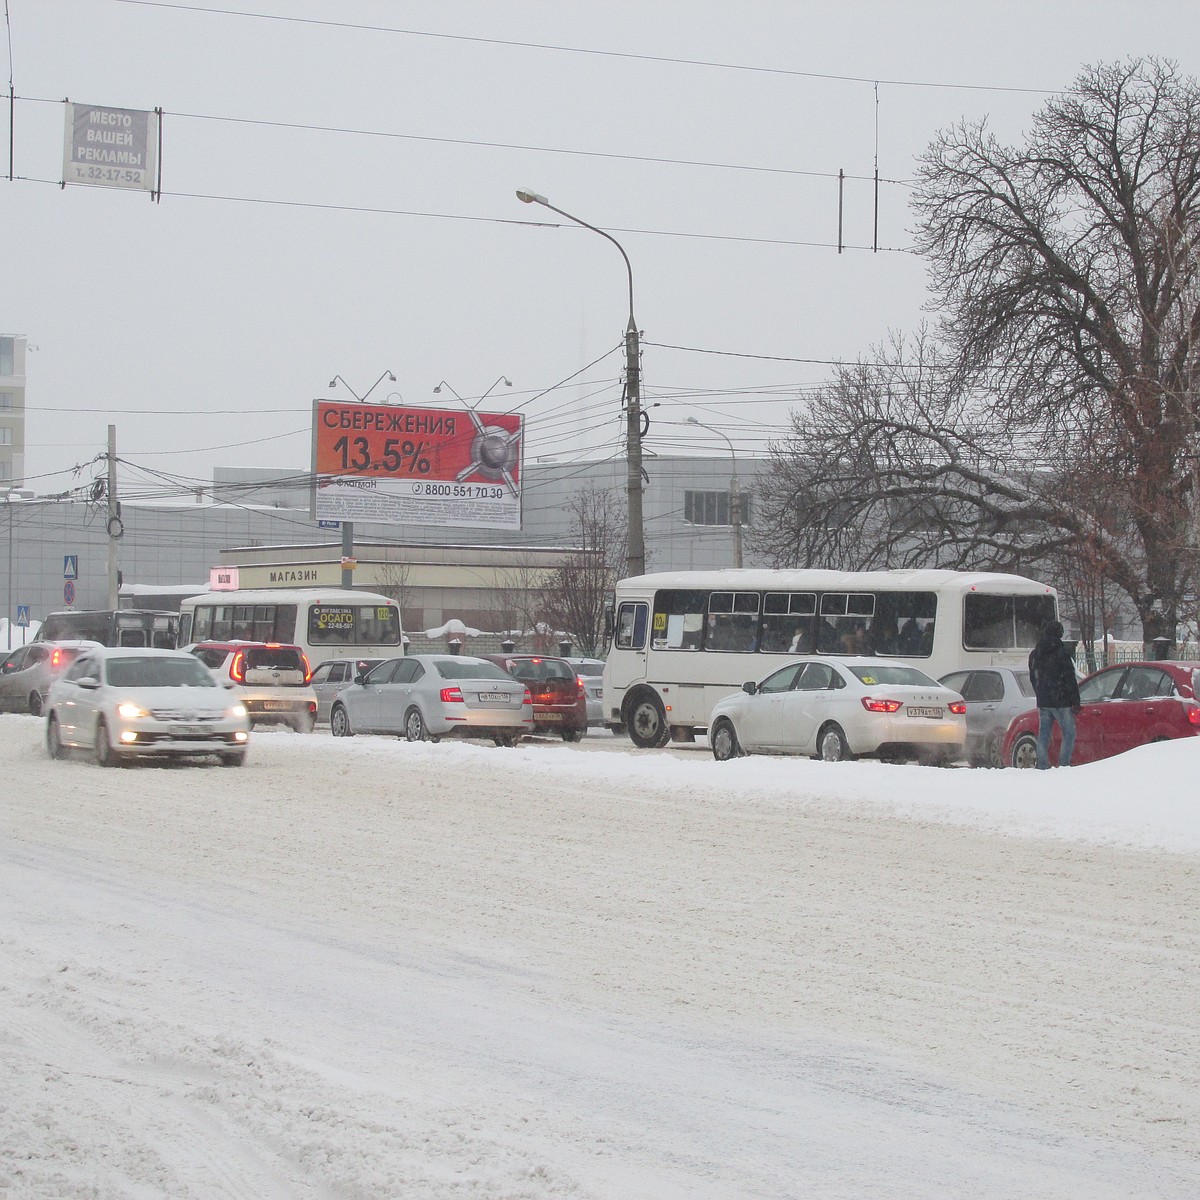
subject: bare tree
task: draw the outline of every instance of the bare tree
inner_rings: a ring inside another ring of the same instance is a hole
[[[537,638],[545,623],[544,606],[549,573],[546,567],[536,563],[529,553],[514,552],[504,570],[499,573],[494,599],[495,620],[502,626],[498,631],[520,639],[523,635]]]
[[[942,320],[940,351],[924,333],[909,348],[898,340],[878,362],[843,371],[818,401],[796,415],[792,435],[774,449],[781,474],[760,510],[779,540],[775,556],[799,561],[936,562],[946,565],[1043,566],[1070,548],[1128,596],[1143,625],[1143,640],[1173,639],[1181,606],[1195,587],[1197,552],[1200,337],[1200,90],[1167,62],[1140,60],[1092,68],[1039,112],[1025,146],[1001,146],[982,123],[944,130],[925,155],[917,199],[919,248],[928,256]]]
[[[572,538],[578,547],[546,582],[545,618],[552,626],[568,635],[579,653],[585,656],[595,656],[602,647],[606,606],[625,559],[627,526],[623,503],[616,493],[602,489],[589,489],[576,494],[570,502]]]

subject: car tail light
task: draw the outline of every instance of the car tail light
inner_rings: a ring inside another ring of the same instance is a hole
[[[461,689],[457,686],[440,689],[440,698],[443,703],[464,703],[464,698]]]
[[[586,697],[586,690],[583,678],[577,676],[578,695]]]
[[[947,706],[949,712],[956,715],[966,715],[966,705],[964,701],[952,701]]]
[[[307,684],[310,682],[312,675],[312,669],[309,661],[306,655],[302,651],[300,656],[304,671],[304,683]]]
[[[50,661],[52,669],[58,669],[62,663],[63,659],[63,652],[61,647],[56,647],[52,652]]]
[[[902,707],[903,701],[870,697],[864,697],[860,699],[862,705],[868,712],[883,713],[895,713]]]
[[[1185,705],[1185,712],[1188,723],[1193,726],[1200,726],[1200,706],[1191,703]]]
[[[235,654],[232,662],[230,666],[230,674],[233,679],[240,683],[245,681],[245,652],[239,650]]]
[[[532,707],[533,701],[529,688],[526,687],[522,703],[525,705]]]

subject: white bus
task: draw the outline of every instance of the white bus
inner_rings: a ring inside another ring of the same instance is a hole
[[[611,641],[604,672],[605,724],[615,731],[626,730],[637,747],[660,747],[669,740],[690,741],[707,727],[714,704],[750,680],[758,681],[794,655],[816,653],[892,656],[913,663],[935,678],[974,665],[1024,666],[1042,627],[1057,616],[1056,590],[1033,580],[1009,574],[932,569],[871,571],[732,569],[651,574],[619,581],[615,590]]]
[[[313,667],[325,659],[402,656],[403,652],[401,618],[397,601],[384,595],[365,591],[330,588],[269,588],[210,592],[190,597],[181,603],[177,644],[181,647],[204,641],[229,641],[238,640],[295,644],[302,648]]]

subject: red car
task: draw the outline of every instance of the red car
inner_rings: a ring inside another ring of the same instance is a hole
[[[1104,759],[1148,743],[1198,735],[1200,731],[1200,664],[1193,662],[1159,661],[1118,664],[1095,673],[1079,684],[1081,705],[1076,721],[1077,731],[1072,763],[1077,765]],[[1007,728],[1002,751],[1002,764],[1023,768],[1035,767],[1039,714],[1036,709],[1018,715]],[[1050,762],[1057,763],[1060,734],[1056,723],[1050,736]]]
[[[565,741],[579,741],[586,732],[588,723],[586,691],[583,682],[565,659],[535,655],[507,654],[482,655],[528,687],[533,701],[533,733],[559,733]]]

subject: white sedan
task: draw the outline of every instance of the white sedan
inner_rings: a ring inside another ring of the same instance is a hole
[[[90,749],[98,765],[109,766],[142,756],[216,756],[224,766],[243,765],[251,728],[245,705],[230,689],[220,686],[199,659],[184,651],[150,648],[113,648],[98,646],[81,652],[64,674],[51,684],[46,703],[46,745],[51,758],[61,758],[72,748]]]
[[[715,758],[721,762],[749,752],[808,755],[827,761],[842,761],[869,754],[887,760],[917,759],[929,763],[944,763],[962,757],[966,734],[965,703],[959,695],[912,666],[889,660],[811,656],[796,659],[757,683],[750,682],[715,705],[709,727],[710,744]]]

